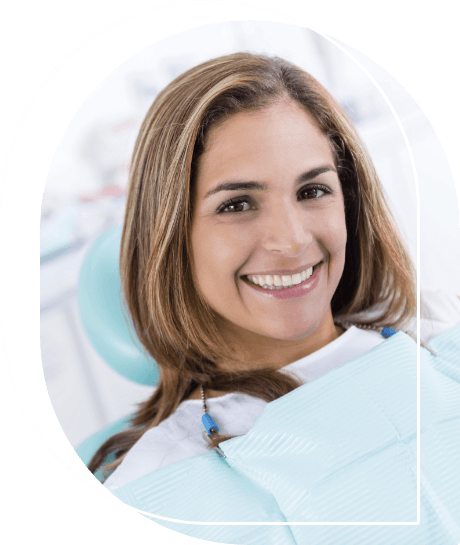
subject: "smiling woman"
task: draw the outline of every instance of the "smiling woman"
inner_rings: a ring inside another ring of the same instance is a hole
[[[112,437],[97,451],[89,466],[93,472],[102,466],[110,474],[104,484],[125,499],[157,494],[156,515],[201,521],[183,507],[192,508],[185,489],[195,498],[212,497],[212,490],[203,490],[216,467],[225,473],[216,474],[227,500],[224,520],[251,520],[250,507],[259,504],[243,495],[254,486],[239,481],[246,470],[252,482],[259,474],[258,490],[270,490],[285,479],[241,466],[241,444],[246,454],[254,450],[252,428],[259,442],[265,442],[264,461],[275,445],[295,444],[297,460],[274,453],[278,466],[304,468],[304,447],[314,441],[315,431],[307,427],[321,420],[324,433],[331,434],[320,448],[308,447],[308,452],[322,452],[317,464],[318,476],[324,460],[333,460],[337,450],[362,461],[369,455],[350,445],[339,433],[370,417],[371,452],[376,453],[381,439],[388,454],[388,429],[398,429],[396,424],[380,429],[381,416],[398,404],[372,397],[392,391],[399,369],[415,369],[415,356],[396,365],[392,379],[385,379],[386,367],[360,398],[359,389],[351,393],[346,381],[357,372],[356,362],[369,361],[363,370],[372,370],[383,351],[413,341],[400,332],[393,343],[383,340],[406,326],[416,313],[414,269],[391,215],[370,158],[346,114],[325,89],[305,71],[281,59],[241,52],[205,62],[179,76],[157,96],[143,123],[134,150],[121,248],[121,272],[125,299],[139,339],[161,369],[161,379],[151,398],[141,405],[129,429]],[[329,479],[325,476],[307,490],[299,484],[303,471],[296,471],[291,487],[302,520],[345,520],[378,520],[396,516],[359,512],[367,502],[344,497],[342,506],[358,506],[352,515],[310,513],[308,497]],[[273,415],[289,414],[289,400],[309,400],[316,384],[336,386],[318,399],[322,408],[301,408],[304,438],[283,430],[261,435],[261,426],[271,430]],[[348,414],[342,425],[326,417],[335,400],[351,395],[332,415]],[[415,401],[410,407],[410,437],[416,437]],[[394,438],[399,453],[405,448],[400,430]],[[178,485],[183,491],[183,502],[169,495]],[[293,504],[287,503],[277,520],[286,520]],[[252,516],[272,518],[263,500],[264,509]],[[409,494],[416,493],[413,477],[407,478]],[[412,400],[414,381],[401,399]],[[348,457],[340,462],[340,467],[356,467]],[[223,520],[207,511],[203,520]],[[386,361],[397,364],[399,358],[386,354]],[[413,497],[410,510],[399,517],[413,517]],[[389,476],[385,475],[383,493],[387,494]],[[373,487],[368,493],[378,497],[381,491]],[[342,447],[331,447],[338,435]],[[108,455],[115,454],[115,462],[106,463]],[[193,478],[205,467],[198,483]],[[249,534],[238,538],[249,544]],[[282,398],[284,405],[270,403]],[[351,417],[347,407],[356,407]]]
[[[126,301],[140,340],[161,368],[161,380],[151,400],[145,403],[133,421],[132,428],[108,441],[95,456],[90,467],[94,471],[112,450],[116,452],[116,461],[105,467],[115,471],[106,482],[112,487],[127,469],[127,455],[134,444],[166,420],[186,400],[200,399],[202,386],[208,397],[222,398],[222,393],[239,392],[271,401],[299,386],[298,380],[276,371],[325,347],[340,336],[344,319],[355,314],[354,324],[399,327],[415,313],[415,291],[413,269],[386,204],[372,163],[345,113],[323,87],[307,73],[282,59],[239,53],[209,61],[179,76],[158,95],[143,123],[134,149],[121,249],[121,272]],[[298,287],[260,292],[248,282],[250,276],[273,276],[273,284],[284,283],[282,278],[307,271],[311,266],[317,269],[300,297],[284,297],[298,292]],[[199,432],[199,443],[186,453],[190,456],[206,449]],[[378,305],[381,309],[370,318],[366,312]],[[371,333],[362,333],[372,345],[377,342]],[[230,426],[221,426],[229,434]]]

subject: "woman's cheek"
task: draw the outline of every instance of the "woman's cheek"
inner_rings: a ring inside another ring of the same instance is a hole
[[[344,212],[338,207],[334,214],[329,214],[325,223],[323,217],[323,226],[321,238],[321,243],[327,251],[332,265],[334,265],[333,273],[342,274],[345,261],[345,254],[347,239],[347,233]]]
[[[195,231],[195,236],[192,242],[194,250],[196,272],[201,290],[205,293],[211,289],[214,293],[217,289],[222,292],[229,288],[229,284],[233,279],[236,273],[241,267],[245,260],[245,237],[230,225],[210,225]]]

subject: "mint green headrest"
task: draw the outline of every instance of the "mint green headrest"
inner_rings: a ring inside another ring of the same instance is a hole
[[[124,377],[135,382],[146,385],[155,385],[159,379],[159,372],[156,362],[146,353],[138,339],[128,317],[128,313],[124,306],[121,288],[121,281],[119,269],[119,256],[122,226],[118,225],[111,228],[96,240],[85,257],[80,273],[78,288],[78,298],[82,323],[85,331],[96,350],[105,362]]]

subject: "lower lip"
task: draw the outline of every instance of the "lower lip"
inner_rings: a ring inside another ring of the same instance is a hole
[[[303,296],[313,290],[316,286],[318,284],[320,267],[318,267],[311,277],[299,284],[289,288],[284,288],[280,290],[269,290],[261,288],[259,286],[246,282],[249,286],[257,291],[262,293],[266,295],[272,296],[279,299],[285,299]]]

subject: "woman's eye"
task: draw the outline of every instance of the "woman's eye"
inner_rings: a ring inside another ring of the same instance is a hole
[[[251,204],[246,200],[238,200],[234,200],[228,201],[222,204],[217,211],[219,213],[239,213],[244,212],[251,209]]]
[[[310,186],[311,187],[306,187],[302,189],[299,193],[299,196],[304,199],[309,200],[316,199],[321,197],[325,194],[327,194],[331,192],[324,187]]]

